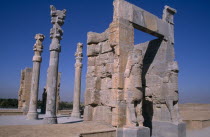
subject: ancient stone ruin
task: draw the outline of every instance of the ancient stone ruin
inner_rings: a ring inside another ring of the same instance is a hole
[[[61,72],[58,72],[57,86],[56,97],[56,114],[58,114],[60,99],[60,88],[61,82],[60,84],[61,78]],[[46,107],[47,93],[46,87],[44,87],[44,90],[42,96],[42,100],[41,113],[44,114],[46,113]]]
[[[100,132],[100,134],[111,136],[116,132],[116,137],[186,137],[186,127],[179,115],[178,104],[178,73],[179,71],[178,64],[175,60],[174,47],[174,16],[176,10],[168,6],[164,7],[162,19],[142,9],[123,0],[114,0],[114,11],[113,20],[108,29],[101,33],[89,32],[87,37],[87,54],[88,58],[86,80],[85,104],[84,117],[85,122],[81,124],[82,126],[95,123],[99,125],[105,125],[109,127],[109,131]],[[47,84],[43,96],[43,101],[46,102],[46,112],[44,120],[44,124],[56,124],[58,120],[56,116],[58,105],[56,101],[59,99],[60,76],[58,72],[58,67],[60,48],[60,40],[62,39],[63,31],[60,27],[63,25],[66,14],[66,10],[58,10],[53,6],[51,6],[51,14],[53,27],[50,32],[52,41],[50,47],[50,59],[47,77]],[[82,53],[83,44],[78,43],[76,52],[74,96],[74,102],[72,117],[80,118],[80,91],[81,87]],[[134,30],[136,29],[157,37],[156,39],[135,45],[134,42]],[[22,72],[22,77],[19,104],[23,107],[25,84],[26,74]],[[37,99],[36,89],[31,97]]]
[[[31,83],[31,91],[30,98],[29,111],[27,115],[27,118],[30,119],[34,119],[34,120],[38,119],[38,114],[37,110],[38,98],[39,82],[40,70],[40,64],[42,60],[41,54],[43,47],[42,43],[44,39],[44,35],[42,34],[36,34],[35,39],[36,39],[36,43],[35,43],[34,47],[33,51],[34,49],[33,63],[33,67]]]
[[[50,37],[52,40],[49,50],[50,50],[50,58],[48,71],[47,76],[47,84],[46,88],[47,92],[46,111],[45,117],[44,119],[44,123],[49,124],[55,124],[57,123],[56,110],[56,94],[57,88],[58,70],[59,54],[61,50],[60,41],[62,39],[63,31],[61,27],[64,23],[64,21],[66,14],[66,10],[56,10],[56,8],[55,7],[51,5],[50,10],[51,8],[51,22],[53,25],[53,27],[50,32]]]
[[[31,90],[31,82],[32,72],[32,68],[26,68],[23,70],[21,70],[21,74],[20,87],[18,93],[18,109],[22,111],[23,111],[24,114],[28,114],[27,113],[29,109],[30,96]]]
[[[22,111],[25,116],[28,113],[29,109],[30,98],[31,90],[31,86],[32,72],[32,68],[26,68],[23,70],[21,70],[21,77],[20,88],[18,92],[18,109]],[[60,95],[60,88],[61,82],[60,84],[61,78],[61,72],[59,72],[58,75],[57,85],[56,98],[56,112],[57,114],[59,109]],[[44,114],[45,114],[46,106],[46,99],[47,97],[46,88],[45,86],[42,96],[42,102],[41,113]]]
[[[123,0],[114,0],[114,12],[113,21],[105,32],[101,33],[89,32],[87,40],[87,47],[88,65],[86,77],[85,107],[84,116],[84,121],[98,121],[107,123],[119,128],[123,128],[123,130],[119,130],[119,134],[123,134],[127,137],[131,131],[135,134],[139,133],[139,131],[144,131],[145,136],[148,136],[148,130],[141,127],[149,127],[153,137],[160,137],[170,135],[170,137],[182,137],[186,136],[185,130],[185,126],[179,116],[178,107],[178,65],[175,60],[174,51],[174,21],[173,21],[176,10],[168,6],[165,6],[162,19],[160,19],[154,15],[142,9]],[[134,45],[134,29],[145,32],[157,37],[157,39],[136,45]]]
[[[81,86],[81,78],[82,64],[83,52],[82,54],[83,45],[82,43],[78,43],[77,46],[77,50],[75,54],[76,59],[75,68],[75,74],[74,89],[74,94],[73,109],[71,116],[72,117],[80,118],[81,117],[80,110],[80,102]]]

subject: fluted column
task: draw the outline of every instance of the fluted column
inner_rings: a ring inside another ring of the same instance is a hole
[[[56,8],[55,7],[51,5],[50,7],[51,11],[51,17],[52,15],[51,22],[53,25],[53,27],[50,32],[50,37],[52,40],[50,47],[50,58],[48,71],[47,80],[47,88],[46,86],[47,92],[47,93],[46,112],[44,120],[44,124],[57,124],[56,109],[56,96],[57,86],[58,68],[59,58],[59,54],[61,50],[60,41],[62,39],[63,31],[60,27],[64,24],[64,20],[66,15],[66,11],[65,9],[61,11],[62,10],[56,10]]]
[[[75,117],[79,118],[81,117],[80,110],[80,101],[81,85],[81,79],[82,63],[82,59],[83,55],[82,51],[83,45],[82,43],[78,43],[77,46],[77,50],[75,54],[76,58],[75,69],[75,74],[74,89],[74,95],[73,106],[73,110],[71,116],[71,117]]]
[[[44,35],[40,34],[36,34],[35,38],[36,40],[36,42],[34,46],[34,49],[33,49],[35,53],[33,57],[33,69],[32,76],[31,87],[30,102],[29,107],[29,111],[27,115],[27,118],[30,120],[34,120],[38,119],[37,107],[38,97],[39,82],[40,70],[40,64],[42,60],[41,54],[43,47],[42,43],[44,39]]]

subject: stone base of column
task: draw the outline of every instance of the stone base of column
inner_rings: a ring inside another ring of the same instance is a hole
[[[126,127],[124,128],[118,128],[117,131],[117,137],[150,137],[150,129],[146,127]]]
[[[72,112],[71,115],[71,117],[80,118],[81,118],[81,116],[80,112]]]
[[[181,123],[175,124],[170,122],[158,121],[152,121],[152,137],[186,137],[186,124],[182,122],[179,122]]]
[[[36,112],[28,112],[27,116],[27,120],[38,120],[38,113]]]
[[[58,122],[57,121],[57,117],[45,117],[43,121],[43,124],[57,124]]]

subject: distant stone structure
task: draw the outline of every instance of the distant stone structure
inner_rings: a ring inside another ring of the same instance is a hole
[[[61,76],[61,72],[59,72],[58,75],[57,85],[56,100],[56,114],[58,114],[60,99],[60,86]],[[44,87],[44,90],[42,96],[42,100],[41,113],[44,114],[46,113],[46,107],[47,93],[46,87]]]
[[[56,109],[56,94],[57,88],[58,70],[59,54],[61,50],[60,41],[62,39],[63,31],[61,27],[64,23],[64,21],[66,14],[66,10],[56,10],[56,8],[55,7],[51,5],[50,7],[51,11],[51,17],[52,15],[51,22],[53,25],[53,27],[50,32],[50,37],[52,40],[49,50],[50,50],[50,56],[48,72],[47,77],[47,84],[46,89],[47,91],[46,112],[44,120],[45,125],[46,124],[57,124]]]
[[[189,130],[198,130],[203,128],[210,127],[210,104],[179,104],[179,108],[182,119],[186,122],[187,128]]]
[[[113,21],[105,32],[101,33],[88,32],[87,47],[88,65],[86,77],[85,107],[84,114],[84,121],[98,121],[110,124],[113,126],[118,128],[118,137],[135,137],[140,136],[149,137],[151,133],[152,137],[186,137],[186,128],[179,115],[178,108],[178,63],[174,61],[175,57],[174,52],[174,22],[173,20],[176,10],[167,6],[165,6],[162,19],[160,19],[154,15],[142,9],[123,0],[114,0],[114,12]],[[134,45],[134,28],[157,37],[157,39],[140,44]],[[150,133],[148,128],[145,127],[150,127]]]
[[[29,111],[27,115],[27,118],[30,120],[34,120],[38,119],[37,104],[38,106],[38,96],[39,84],[40,68],[40,64],[42,60],[41,54],[43,47],[42,43],[44,39],[44,35],[42,34],[36,34],[35,38],[36,40],[36,42],[33,49],[35,53],[33,57],[33,69],[32,73],[31,88],[30,102],[29,107]]]
[[[78,43],[77,46],[77,50],[75,54],[76,58],[75,69],[75,74],[74,89],[74,94],[73,109],[71,116],[71,117],[75,117],[79,118],[81,117],[80,110],[80,102],[81,86],[81,78],[82,68],[82,64],[83,52],[82,54],[83,45],[82,43]]]
[[[23,113],[23,114],[27,114],[27,113],[29,109],[30,94],[31,92],[31,82],[32,72],[32,68],[26,68],[23,70],[21,70],[21,74],[20,87],[18,93],[18,109],[24,112]]]

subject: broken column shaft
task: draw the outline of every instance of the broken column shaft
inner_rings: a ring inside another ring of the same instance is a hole
[[[51,22],[53,25],[53,27],[50,32],[50,37],[52,40],[50,47],[50,58],[48,71],[47,80],[47,88],[46,86],[47,91],[47,95],[46,112],[44,120],[45,125],[46,124],[57,124],[56,109],[56,96],[57,86],[58,68],[59,58],[59,54],[61,50],[60,43],[61,38],[62,40],[63,31],[60,27],[64,24],[64,20],[66,15],[66,11],[65,9],[61,11],[62,10],[56,10],[56,8],[55,7],[51,5],[50,7],[51,9],[51,14],[52,18]]]
[[[42,42],[44,39],[44,35],[40,34],[36,34],[35,38],[36,40],[36,42],[34,46],[35,55],[33,57],[33,70],[32,74],[31,89],[30,102],[29,107],[29,111],[27,115],[27,118],[30,120],[34,120],[38,119],[37,107],[38,97],[39,82],[40,70],[40,64],[42,60],[41,54],[43,47]]]
[[[75,54],[76,58],[75,69],[75,73],[74,94],[73,109],[71,116],[71,117],[75,117],[80,118],[81,114],[80,113],[80,101],[81,85],[81,79],[82,63],[82,58],[83,56],[82,51],[83,45],[82,43],[78,43],[77,46],[77,50]]]

